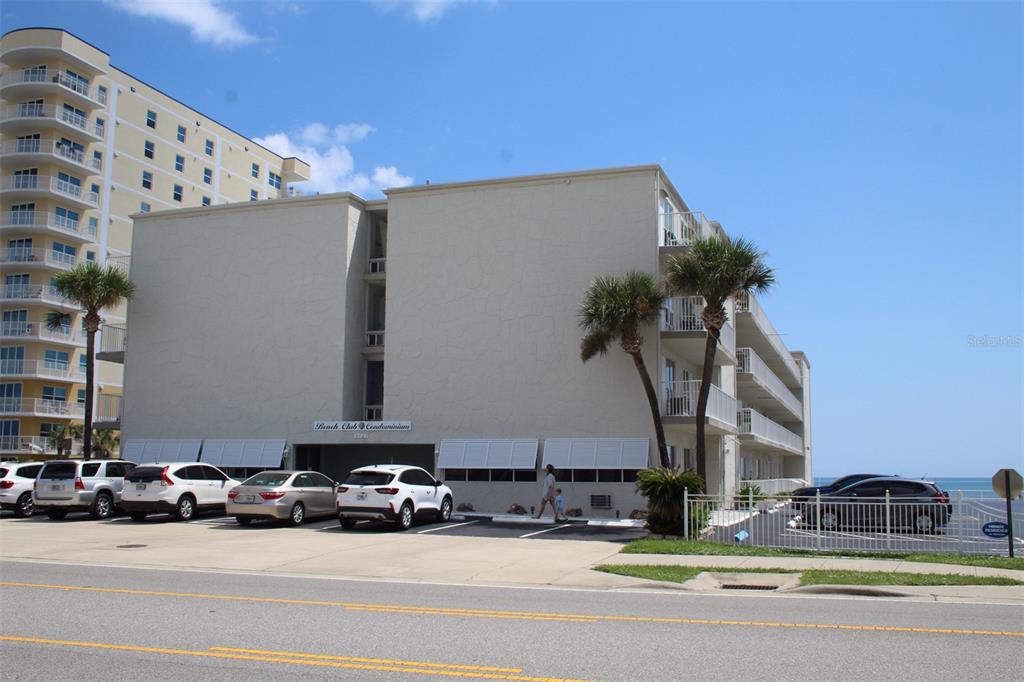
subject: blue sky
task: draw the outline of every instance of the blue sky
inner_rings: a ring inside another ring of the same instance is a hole
[[[112,54],[112,63],[247,135],[263,138],[322,165],[317,189],[353,189],[369,196],[391,184],[447,181],[653,162],[661,163],[689,204],[766,248],[779,285],[762,301],[789,347],[807,351],[812,363],[816,474],[869,470],[914,475],[989,475],[1004,465],[1024,469],[1024,143],[1024,4],[1017,2],[704,3],[378,2],[5,2],[0,8],[3,30],[34,25],[64,27]]]

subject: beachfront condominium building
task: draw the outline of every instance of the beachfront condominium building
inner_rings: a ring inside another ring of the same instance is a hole
[[[0,211],[0,267],[2,271],[0,347],[0,457],[54,452],[47,436],[60,426],[83,419],[85,342],[80,313],[52,287],[53,278],[60,272],[86,260],[128,269],[131,247],[133,214],[182,207],[210,206],[285,196],[289,182],[308,178],[308,167],[296,158],[285,159],[110,64],[108,54],[63,30],[36,28],[11,31],[0,38],[0,135]],[[98,344],[96,417],[99,425],[117,428],[122,380],[120,357],[127,328],[124,306],[108,311]],[[50,311],[70,313],[71,324],[51,330],[45,322]]]
[[[340,481],[359,464],[414,463],[436,473],[477,510],[504,511],[512,504],[537,505],[539,468],[552,462],[570,508],[614,517],[644,506],[633,487],[638,470],[658,462],[650,410],[633,362],[617,349],[584,365],[580,359],[579,303],[594,276],[638,270],[659,274],[669,254],[683,253],[697,237],[725,234],[721,225],[690,209],[658,165],[395,189],[370,202],[348,193],[154,213],[137,219],[132,250],[138,293],[129,305],[133,333],[125,351],[124,455],[137,460],[186,456],[231,467],[280,466],[318,469]],[[732,492],[745,480],[757,481],[766,492],[812,478],[808,358],[787,349],[756,297],[731,301],[716,358],[706,424],[708,487],[712,492]],[[677,296],[666,304],[659,323],[645,330],[644,357],[660,396],[660,407],[673,457],[679,466],[695,467],[695,412],[706,334],[701,318],[702,298]],[[288,225],[287,247],[282,247],[281,225]]]

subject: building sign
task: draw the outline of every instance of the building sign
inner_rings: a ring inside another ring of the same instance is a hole
[[[313,431],[334,431],[364,433],[374,431],[411,431],[412,427],[411,421],[318,421],[314,423]]]

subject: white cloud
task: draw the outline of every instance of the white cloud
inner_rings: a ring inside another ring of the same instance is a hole
[[[293,134],[278,132],[254,140],[283,157],[295,156],[310,164],[310,181],[296,185],[300,191],[312,193],[328,193],[346,191],[363,196],[376,195],[386,188],[409,186],[413,181],[413,177],[402,175],[395,166],[378,166],[369,172],[357,171],[354,159],[346,144],[359,141],[376,130],[368,124],[339,124],[332,127],[315,121],[305,126]]]
[[[375,4],[386,10],[391,10],[397,8],[404,8],[407,14],[420,23],[426,23],[440,19],[451,7],[465,0],[373,0]]]
[[[256,37],[247,31],[240,23],[236,15],[222,8],[213,0],[106,0],[107,4],[116,9],[135,15],[160,19],[189,28],[192,36],[195,40],[212,44],[218,47],[232,47],[248,44],[256,41]]]

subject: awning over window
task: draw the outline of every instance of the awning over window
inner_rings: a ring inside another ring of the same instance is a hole
[[[468,469],[505,469],[536,470],[539,440],[535,439],[446,439],[441,442],[437,468]]]
[[[286,440],[234,439],[208,439],[203,442],[203,447],[200,461],[220,467],[261,468],[273,469],[281,467],[286,445]]]
[[[647,468],[649,464],[649,439],[616,439],[612,438],[592,439],[552,438],[544,441],[542,468],[550,463],[557,469],[625,469],[630,470]]]
[[[198,460],[202,441],[198,439],[128,439],[122,444],[121,457],[126,460],[140,464],[145,463],[170,462],[193,462]]]

